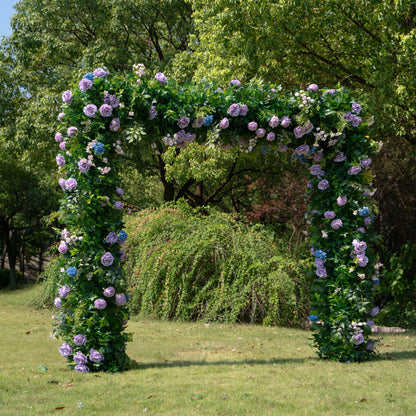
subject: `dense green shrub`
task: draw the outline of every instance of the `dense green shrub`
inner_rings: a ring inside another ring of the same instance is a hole
[[[10,282],[10,270],[5,268],[4,269],[0,269],[0,288],[4,288],[9,286]],[[23,282],[23,276],[20,270],[16,270],[16,280],[18,285],[21,285]]]
[[[192,210],[188,207],[178,205],[157,210],[145,210],[129,218],[126,229],[130,237],[125,247],[126,255],[125,273],[130,287],[130,305],[132,312],[156,316],[166,319],[197,320],[231,322],[241,321],[280,325],[301,325],[309,310],[309,298],[310,280],[305,274],[304,265],[290,257],[282,241],[276,241],[271,233],[259,226],[249,226],[236,222],[231,216],[209,210],[208,214]]]
[[[52,258],[46,265],[44,270],[38,277],[41,286],[38,294],[33,300],[32,305],[35,307],[41,308],[45,307],[49,308],[53,307],[54,301],[58,288],[62,286],[63,281],[62,276],[58,262],[58,258]]]

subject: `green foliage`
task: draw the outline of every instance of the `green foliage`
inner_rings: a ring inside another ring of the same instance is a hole
[[[304,324],[309,308],[309,294],[310,278],[304,274],[304,265],[290,257],[283,241],[277,240],[261,226],[249,226],[236,222],[231,216],[208,209],[203,211],[194,211],[182,203],[154,211],[148,209],[128,218],[126,228],[130,236],[126,246],[127,258],[125,269],[130,288],[130,307],[132,311],[147,315],[154,315],[167,319],[196,320],[228,322],[261,322],[268,325],[280,325],[299,326]]]
[[[0,269],[0,289],[8,287],[10,283],[10,270],[8,269]],[[22,283],[23,279],[23,275],[20,271],[16,271],[16,278],[17,282],[15,283],[19,284]]]
[[[49,308],[53,307],[54,299],[56,296],[58,288],[63,285],[63,279],[62,274],[60,271],[60,266],[57,258],[52,258],[46,265],[44,270],[38,277],[40,288],[37,295],[33,300],[32,303],[34,307],[41,308],[45,307]]]

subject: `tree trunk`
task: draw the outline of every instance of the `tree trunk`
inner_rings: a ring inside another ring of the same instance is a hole
[[[19,250],[19,267],[24,279],[25,273],[25,268],[26,264],[25,259],[25,250],[24,237],[25,231],[22,231],[21,236],[21,238]]]

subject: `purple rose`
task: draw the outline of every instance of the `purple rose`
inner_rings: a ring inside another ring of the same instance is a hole
[[[119,187],[116,188],[116,193],[120,195],[123,195],[124,193],[123,189]]]
[[[119,118],[113,118],[111,122],[110,123],[109,129],[114,132],[118,131],[120,128],[120,122]]]
[[[76,355],[75,354],[73,358],[75,362],[75,363],[79,365],[82,364],[86,364],[87,362],[88,361],[86,356],[80,352],[78,351]]]
[[[306,154],[309,150],[309,146],[307,145],[302,145],[300,146],[295,149],[295,153],[299,155]]]
[[[366,242],[357,240],[353,240],[352,245],[353,243],[354,249],[354,251],[357,253],[365,252],[366,248],[367,250],[367,246]]]
[[[65,242],[63,241],[61,241],[59,246],[58,249],[59,253],[64,254],[68,251],[68,248]]]
[[[331,211],[327,211],[324,213],[324,217],[328,219],[334,219],[336,216],[335,212]]]
[[[347,204],[348,199],[347,197],[343,197],[339,196],[337,199],[337,203],[339,206],[343,206]]]
[[[95,117],[97,110],[97,106],[93,104],[87,104],[83,109],[84,114],[88,117]]]
[[[85,364],[81,364],[79,365],[75,365],[74,369],[75,371],[76,372],[81,373],[85,373],[89,372],[89,370],[88,366],[84,365]]]
[[[89,356],[90,361],[97,363],[98,363],[104,360],[104,356],[102,354],[95,350],[94,349],[90,349]]]
[[[63,140],[63,136],[62,134],[58,132],[58,133],[55,134],[55,138],[56,142],[61,143]]]
[[[60,178],[58,182],[64,192],[66,189],[65,184],[66,186],[66,180],[64,178]]]
[[[65,189],[71,192],[77,188],[77,181],[73,178],[69,178],[65,183]]]
[[[356,258],[358,259],[357,262],[358,266],[362,267],[366,267],[368,263],[369,259],[365,256],[364,255],[360,255]]]
[[[373,317],[374,317],[379,313],[380,309],[379,307],[375,307],[368,313]]]
[[[70,291],[71,291],[69,286],[67,285],[64,286],[58,289],[59,296],[62,298],[66,298],[69,295]]]
[[[67,104],[71,102],[72,100],[72,92],[69,90],[65,91],[62,95],[62,98],[63,102]]]
[[[239,114],[241,116],[246,116],[248,112],[248,106],[244,104],[243,103],[240,107]]]
[[[110,106],[112,105],[107,104],[103,104],[100,108],[99,110],[102,117],[110,117],[112,113],[113,107]]]
[[[279,149],[279,152],[286,152],[288,150],[288,146],[286,145],[281,145]]]
[[[287,127],[291,124],[291,120],[290,119],[288,116],[283,116],[280,123],[282,126],[286,128]]]
[[[60,150],[65,151],[66,149],[66,143],[67,142],[63,141],[59,143],[59,146]]]
[[[369,226],[372,222],[372,221],[371,217],[365,217],[364,220],[364,224],[365,226]]]
[[[114,204],[114,209],[119,210],[121,210],[123,207],[123,203],[120,201],[116,201]]]
[[[115,293],[115,289],[114,288],[110,286],[105,289],[104,288],[103,294],[104,292],[104,296],[109,297],[115,296],[114,295]]]
[[[112,244],[117,243],[118,239],[118,237],[117,233],[113,232],[110,232],[106,237],[106,242],[110,244]]]
[[[240,106],[238,104],[234,103],[229,107],[228,112],[229,113],[231,117],[235,117],[239,116],[240,112]]]
[[[155,106],[151,106],[150,110],[149,111],[149,119],[152,120],[157,117],[158,113]]]
[[[269,122],[269,126],[272,128],[274,128],[278,126],[279,124],[279,118],[277,116],[273,115],[270,120]]]
[[[93,83],[92,81],[86,78],[83,78],[79,83],[79,87],[82,93],[88,90],[92,87]]]
[[[265,136],[266,132],[266,130],[262,128],[258,128],[256,131],[256,136],[259,138],[261,138]]]
[[[184,129],[189,125],[190,119],[189,117],[182,117],[178,120],[177,125],[178,125],[180,129]]]
[[[318,151],[313,158],[314,161],[318,163],[323,160],[324,154],[323,156],[323,151],[321,150],[322,151]]]
[[[344,153],[342,152],[340,152],[336,154],[334,160],[336,162],[342,162],[346,160],[346,157]]]
[[[326,269],[322,267],[323,268],[319,267],[316,271],[316,275],[321,278],[323,278],[327,277],[327,273]]]
[[[367,322],[367,326],[371,328],[374,326],[374,321],[371,320]]]
[[[126,296],[123,294],[116,294],[115,298],[115,302],[117,306],[122,306],[126,304],[127,300],[126,301]]]
[[[81,159],[78,163],[78,167],[81,172],[83,173],[87,173],[89,170],[91,165],[87,159]]]
[[[239,86],[237,87],[241,86],[241,82],[238,80],[231,80],[229,84],[231,86]]]
[[[67,129],[67,133],[68,137],[72,137],[78,134],[78,129],[76,127],[72,126]]]
[[[324,268],[324,265],[326,261],[326,259],[321,259],[315,258],[314,263],[317,268]]]
[[[155,79],[161,83],[164,84],[166,84],[168,81],[166,77],[163,73],[158,73],[155,75]]]
[[[57,308],[61,308],[62,304],[61,306],[61,299],[59,297],[55,297],[54,302],[55,307]]]
[[[117,108],[118,107],[120,103],[120,99],[115,95],[114,95],[109,94],[105,96],[103,101],[104,103],[109,105],[113,108]]]
[[[66,358],[70,356],[72,353],[72,349],[71,345],[70,345],[66,343],[60,345],[58,349],[60,354],[64,357]]]
[[[101,68],[98,68],[93,71],[93,75],[98,78],[104,78],[107,74],[108,76],[108,72]]]
[[[81,334],[76,334],[78,335],[75,335],[73,340],[74,344],[78,346],[82,346],[86,344],[87,340],[85,336]]]
[[[368,168],[370,166],[371,162],[372,162],[370,158],[367,158],[363,160],[360,163],[360,165],[364,168]]]
[[[360,105],[361,104],[355,103],[353,103],[352,106],[352,112],[358,115],[361,111],[362,109]]]
[[[101,257],[101,261],[102,265],[107,267],[112,265],[114,260],[114,259],[113,255],[109,252],[107,252]]]
[[[225,129],[229,127],[229,120],[227,118],[223,118],[220,123],[220,126],[219,124],[220,129]]]
[[[60,114],[59,112],[57,119],[58,117],[58,119],[61,123],[63,120],[63,116],[64,118],[65,114],[66,113],[62,112]]]
[[[335,230],[336,230],[340,229],[343,225],[342,220],[340,219],[336,219],[331,222],[331,227]]]
[[[319,89],[317,85],[315,84],[310,84],[307,89],[307,91],[316,92],[318,92]]]
[[[311,176],[312,175],[321,175],[322,173],[322,167],[321,169],[320,165],[312,165],[310,169]]]
[[[363,343],[364,342],[364,338],[363,334],[359,333],[360,334],[353,335],[353,341],[354,345],[359,345]]]
[[[256,131],[256,130],[258,126],[258,124],[256,122],[252,121],[253,122],[249,122],[248,125],[248,129],[251,131]]]
[[[318,184],[318,189],[323,190],[325,190],[329,188],[329,184],[328,180],[325,179],[325,180],[320,181]]]
[[[59,153],[56,157],[56,159],[57,165],[61,167],[65,165],[65,160],[64,156],[63,156],[60,154]]]
[[[94,305],[96,308],[97,309],[102,310],[106,308],[107,304],[105,300],[100,298],[94,301]]]
[[[324,91],[323,95],[328,94],[334,95],[336,92],[336,90],[334,89],[331,89]]]
[[[275,133],[273,132],[269,132],[266,138],[269,141],[274,141],[275,139]]]
[[[351,124],[353,127],[357,127],[361,124],[362,120],[360,117],[356,116],[354,116],[352,122],[351,120]]]
[[[363,227],[359,227],[361,228],[357,228],[359,229],[357,230],[363,234],[365,234],[366,231],[365,230]]]
[[[348,171],[348,174],[351,175],[356,175],[361,172],[362,169],[361,166],[355,166],[351,167]]]

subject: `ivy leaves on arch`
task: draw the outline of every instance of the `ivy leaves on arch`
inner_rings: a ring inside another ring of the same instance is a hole
[[[378,281],[378,268],[372,250],[370,195],[372,176],[368,169],[377,146],[370,138],[368,127],[371,117],[363,118],[361,108],[344,88],[322,91],[313,83],[304,91],[284,94],[278,86],[243,85],[237,80],[232,80],[224,90],[213,84],[190,84],[182,86],[160,72],[151,77],[141,64],[134,66],[134,72],[130,75],[112,74],[101,68],[85,75],[74,89],[63,93],[63,110],[58,117],[60,123],[55,138],[59,145],[59,153],[56,159],[61,175],[59,182],[64,193],[61,203],[60,220],[65,226],[59,247],[62,284],[55,299],[55,334],[65,341],[58,349],[76,372],[99,371],[120,371],[130,367],[125,345],[133,336],[124,330],[128,319],[128,296],[121,268],[124,253],[121,247],[128,237],[123,228],[123,191],[120,187],[119,168],[123,160],[123,141],[135,139],[155,143],[156,151],[165,150],[171,145],[181,149],[194,141],[212,146],[238,146],[244,151],[289,152],[308,168],[310,200],[308,216],[311,250],[315,263],[311,321],[319,356],[344,361],[360,361],[368,359],[375,353],[376,340],[371,338],[372,317],[379,311],[372,303],[373,290]]]

